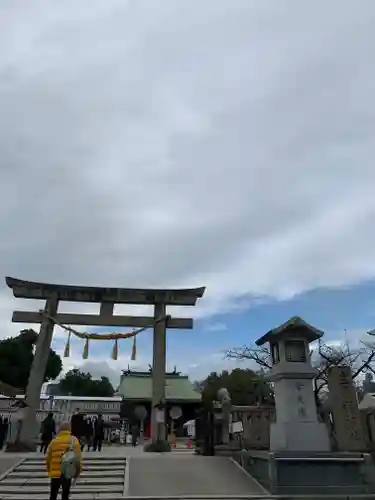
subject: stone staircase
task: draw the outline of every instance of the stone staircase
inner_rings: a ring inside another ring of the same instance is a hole
[[[84,468],[81,476],[72,490],[71,495],[71,500],[77,500],[110,499],[115,500],[123,498],[125,477],[126,459],[124,458],[85,454],[84,461]],[[37,458],[34,457],[25,459],[4,477],[0,481],[0,499],[17,500],[47,500],[49,497],[49,479],[45,470],[45,465],[43,457]]]

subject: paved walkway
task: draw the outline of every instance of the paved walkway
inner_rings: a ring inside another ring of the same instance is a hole
[[[84,470],[88,468],[89,476],[93,476],[92,461],[102,458],[103,462],[98,467],[102,472],[103,477],[114,472],[114,467],[110,467],[110,471],[105,470],[109,460],[115,462],[126,458],[126,468],[123,477],[123,492],[127,496],[191,496],[236,496],[266,495],[264,489],[233,461],[226,457],[207,457],[197,456],[188,452],[175,452],[163,454],[144,453],[143,446],[131,447],[104,447],[101,452],[84,452]],[[17,484],[13,484],[15,480],[21,480],[20,475],[21,471],[26,476],[21,479],[27,480],[30,472],[30,490],[32,482],[34,490],[43,486],[40,482],[45,474],[44,470],[43,455],[39,452],[23,454],[0,452],[0,475],[14,465],[27,457],[28,462],[9,475],[7,480],[1,483],[8,487],[7,494],[12,493],[11,488],[17,489]],[[112,493],[104,493],[104,488],[99,494],[99,488],[92,488],[101,498]],[[113,498],[118,498],[122,493],[116,488],[116,496],[113,491]],[[81,494],[77,486],[72,500]],[[28,470],[28,465],[34,467],[36,471]],[[29,496],[25,495],[21,498],[31,498],[29,491]],[[16,498],[11,496],[5,498]]]
[[[144,458],[146,454],[142,457],[133,457],[128,460],[128,484],[126,493],[131,496],[148,496],[213,495],[264,495],[265,491],[235,463],[226,457],[206,457],[186,455],[159,455],[149,454],[155,459],[151,460]]]
[[[23,457],[16,456],[12,456],[10,457],[5,454],[0,452],[0,476],[1,476],[11,468],[15,466],[21,459]]]

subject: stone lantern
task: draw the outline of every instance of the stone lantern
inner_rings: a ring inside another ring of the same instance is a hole
[[[255,342],[259,347],[268,342],[272,360],[272,367],[266,378],[273,383],[276,409],[276,422],[271,424],[270,435],[270,451],[325,452],[330,451],[330,441],[325,424],[318,421],[317,411],[312,381],[315,376],[315,371],[311,364],[309,352],[309,343],[318,339],[324,334],[298,317],[293,317],[285,323],[267,333]]]

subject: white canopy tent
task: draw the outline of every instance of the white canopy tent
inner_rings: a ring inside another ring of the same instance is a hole
[[[195,437],[195,420],[190,420],[185,423],[184,423],[183,427],[186,429],[188,436],[193,437]]]

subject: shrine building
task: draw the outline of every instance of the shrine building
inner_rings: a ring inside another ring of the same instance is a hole
[[[175,420],[174,428],[177,435],[182,435],[183,431],[183,424],[187,421],[195,419],[196,412],[199,408],[201,404],[201,394],[193,386],[188,377],[175,370],[166,374],[165,398],[166,414],[166,425],[170,428],[171,420],[170,409],[178,407],[181,409],[181,417]],[[142,405],[146,410],[147,414],[144,424],[145,436],[149,438],[152,394],[152,371],[133,371],[129,369],[122,372],[120,383],[117,394],[133,409]]]

